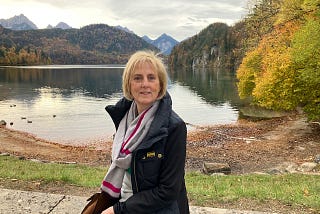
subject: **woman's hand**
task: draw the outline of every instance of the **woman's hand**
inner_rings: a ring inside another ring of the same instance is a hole
[[[102,212],[101,214],[114,214],[114,211],[112,206]]]

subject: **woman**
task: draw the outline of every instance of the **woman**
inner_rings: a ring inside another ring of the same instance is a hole
[[[177,213],[185,214],[189,213],[188,203],[184,179],[184,172],[186,153],[186,126],[184,122],[172,109],[172,102],[170,96],[166,91],[167,85],[167,74],[163,63],[154,53],[146,51],[138,51],[130,57],[123,74],[123,89],[124,97],[114,105],[105,107],[108,113],[109,113],[117,129],[114,139],[112,151],[112,163],[102,183],[101,190],[106,193],[114,199],[120,198],[115,204],[102,212],[102,214],[113,214],[132,213],[136,214],[151,213],[168,213],[172,214]]]

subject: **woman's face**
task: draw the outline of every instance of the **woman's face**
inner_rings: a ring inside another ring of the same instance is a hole
[[[130,82],[130,87],[131,93],[137,105],[138,111],[139,114],[153,104],[154,101],[156,101],[159,95],[160,89],[160,83],[159,78],[157,73],[149,63],[144,63],[138,66],[137,66],[131,77]]]

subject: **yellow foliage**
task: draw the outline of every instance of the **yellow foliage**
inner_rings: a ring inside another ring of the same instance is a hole
[[[290,49],[294,32],[296,32],[300,25],[292,21],[284,24],[284,25],[276,27],[271,33],[263,37],[257,48],[247,54],[239,68],[237,74],[239,80],[238,87],[240,97],[253,96],[254,100],[261,106],[273,109],[293,109],[297,103],[294,92],[294,87],[296,83],[296,73],[292,66],[291,53]]]
[[[262,66],[263,69],[259,77],[256,78],[255,87],[252,93],[256,101],[263,107],[277,109],[286,109],[286,110],[294,108],[297,102],[295,97],[294,90],[296,79],[296,73],[294,69],[292,69],[292,62],[290,53],[291,44],[293,36],[299,26],[292,22],[288,22],[282,28],[277,28],[269,35],[262,40],[258,48],[263,53]]]
[[[253,90],[255,86],[255,78],[261,70],[261,61],[262,57],[260,53],[256,50],[250,52],[248,52],[246,56],[243,60],[237,72],[237,77],[240,81],[239,80],[238,87],[239,95],[242,99],[243,98],[251,96]]]
[[[319,88],[320,84],[320,75],[319,71],[320,65],[319,61],[320,57],[320,44],[319,40],[320,24],[320,0],[282,0],[280,10],[273,25],[272,31],[263,35],[259,41],[257,47],[247,54],[238,70],[238,88],[240,96],[252,96],[254,102],[261,106],[272,109],[281,109],[290,110],[302,105],[309,118],[316,119],[320,118]],[[255,66],[251,66],[252,62],[256,62]],[[259,60],[254,60],[257,55]]]
[[[303,12],[301,8],[301,6],[304,1],[305,0],[282,0],[280,3],[280,10],[278,14],[276,19],[275,24],[276,25],[282,24],[301,16],[301,15]]]

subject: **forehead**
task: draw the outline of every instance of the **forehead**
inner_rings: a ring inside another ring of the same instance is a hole
[[[138,63],[132,73],[132,74],[136,74],[145,72],[150,73],[157,73],[156,70],[152,64],[153,63],[147,62],[141,62],[143,63]]]

